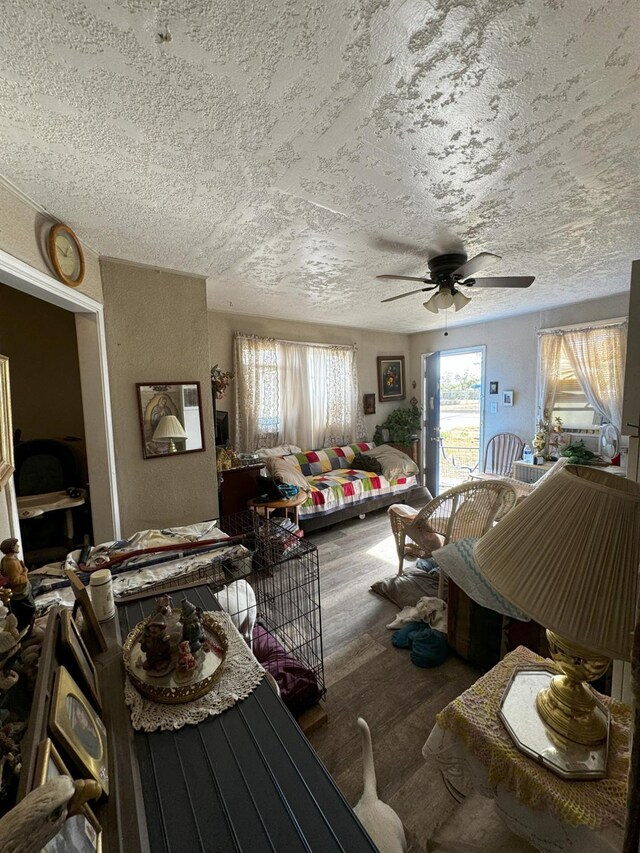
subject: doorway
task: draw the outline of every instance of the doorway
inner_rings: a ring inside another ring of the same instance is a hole
[[[94,540],[98,542],[111,540],[120,536],[120,528],[111,412],[104,326],[103,305],[79,291],[61,284],[49,276],[0,249],[0,277],[4,285],[69,312],[75,325],[81,394],[88,480],[91,484],[91,511]],[[10,537],[21,538],[20,523],[13,477],[0,492],[0,539]],[[9,373],[11,378],[12,368],[9,362]]]
[[[426,449],[424,462],[426,484],[432,494],[436,495],[467,480],[470,473],[480,467],[483,442],[484,402],[484,373],[485,347],[475,347],[437,352],[423,356],[424,394],[426,414],[424,444]]]

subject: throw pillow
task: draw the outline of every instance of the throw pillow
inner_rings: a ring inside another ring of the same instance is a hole
[[[388,445],[381,445],[365,452],[365,455],[370,456],[377,459],[382,466],[382,472],[385,478],[390,481],[394,481],[401,478],[418,474],[419,468],[408,455]]]
[[[301,472],[299,468],[289,460],[278,457],[265,457],[265,465],[270,474],[275,480],[279,482],[297,486],[301,490],[307,492],[311,490],[310,484]]]
[[[378,459],[365,453],[357,453],[351,462],[351,468],[358,470],[362,470],[379,474],[383,473],[382,465]]]

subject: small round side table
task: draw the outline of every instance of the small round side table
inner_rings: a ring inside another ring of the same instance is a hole
[[[268,520],[273,510],[278,509],[284,510],[285,517],[288,517],[290,508],[294,511],[293,520],[297,525],[299,522],[299,507],[307,498],[306,492],[301,491],[295,497],[288,499],[261,501],[254,499],[250,499],[247,503],[247,507],[255,512],[259,512],[260,510],[264,510],[264,515]]]

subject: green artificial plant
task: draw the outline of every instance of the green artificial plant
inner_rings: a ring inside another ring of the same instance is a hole
[[[589,465],[596,456],[596,454],[586,448],[583,441],[581,440],[566,446],[561,452],[561,456],[569,458],[569,464],[584,465]]]

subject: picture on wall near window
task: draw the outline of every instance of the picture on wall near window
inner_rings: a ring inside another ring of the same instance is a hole
[[[506,390],[502,392],[502,406],[514,406],[514,390]]]
[[[406,394],[405,389],[405,379],[404,356],[397,356],[393,357],[377,357],[378,373],[378,398],[380,402],[405,399]]]
[[[363,394],[363,406],[364,414],[367,415],[376,414],[375,397],[375,393]]]
[[[498,381],[490,381],[490,384],[489,393],[493,395],[494,394],[498,394],[499,389],[499,385]]]

